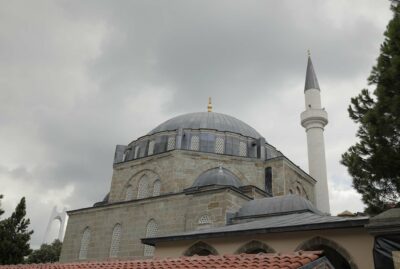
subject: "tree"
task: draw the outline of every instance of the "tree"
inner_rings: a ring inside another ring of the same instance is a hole
[[[347,152],[343,154],[341,162],[346,166],[353,179],[353,186],[362,196],[363,202],[367,205],[366,212],[373,215],[390,208],[399,206],[400,190],[400,5],[394,0],[392,4],[393,18],[389,23],[384,34],[385,38],[380,50],[380,54],[368,80],[369,84],[374,86],[373,96],[367,89],[363,89],[357,97],[351,99],[351,105],[347,108],[351,119],[360,125],[357,132],[358,142],[349,148]]]
[[[1,207],[0,208],[0,217],[4,212],[5,211],[1,209]],[[0,194],[0,207],[1,206],[1,200],[3,197],[3,196],[4,195]]]
[[[27,259],[27,263],[50,263],[57,262],[59,259],[61,251],[62,243],[60,240],[56,239],[50,244],[42,244],[40,248],[41,249],[35,250],[29,255]]]
[[[0,264],[14,264],[23,263],[24,257],[30,254],[31,250],[29,244],[30,237],[33,231],[27,230],[31,220],[25,218],[26,212],[26,207],[25,198],[23,197],[10,217],[1,221],[0,222]]]

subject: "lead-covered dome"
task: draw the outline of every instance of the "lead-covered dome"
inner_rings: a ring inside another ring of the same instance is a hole
[[[194,113],[191,113],[178,116],[166,121],[158,126],[147,134],[149,135],[160,132],[176,130],[180,128],[185,129],[211,129],[223,132],[231,132],[258,139],[262,136],[253,128],[247,124],[231,116],[219,113],[211,112],[198,112]]]
[[[211,185],[215,185],[232,186],[238,188],[243,185],[242,184],[240,180],[231,172],[224,168],[220,167],[218,168],[214,168],[207,171],[203,173],[197,178],[192,186],[193,187],[199,187]]]
[[[268,198],[257,199],[246,202],[240,209],[237,214],[238,217],[247,217],[261,215],[275,215],[292,213],[309,211],[317,214],[321,214],[312,203],[308,200],[300,196],[296,195],[286,195],[284,196],[279,196]]]

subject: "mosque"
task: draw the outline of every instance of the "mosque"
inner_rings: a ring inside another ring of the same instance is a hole
[[[207,111],[180,115],[164,122],[145,135],[126,145],[116,145],[110,191],[102,201],[96,203],[91,207],[68,211],[69,218],[60,259],[61,262],[114,259],[143,259],[151,257],[173,257],[198,255],[270,252],[291,252],[301,250],[322,250],[336,268],[373,268],[372,251],[375,238],[367,232],[368,217],[340,217],[330,216],[328,189],[323,132],[328,120],[327,112],[321,105],[321,92],[310,56],[307,65],[305,88],[305,111],[301,113],[301,125],[306,129],[308,150],[309,173],[304,171],[273,146],[269,144],[263,136],[245,122],[228,115],[213,112],[210,99]]]

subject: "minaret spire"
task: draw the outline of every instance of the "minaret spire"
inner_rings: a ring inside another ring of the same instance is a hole
[[[320,90],[320,89],[316,75],[314,69],[311,58],[310,52],[308,49],[308,59],[306,75],[305,86],[305,91],[309,89],[316,89]]]
[[[308,150],[309,174],[317,181],[315,188],[316,205],[319,210],[326,213],[330,213],[329,197],[327,177],[325,154],[324,135],[324,128],[328,122],[328,114],[321,106],[320,88],[318,82],[311,59],[310,54],[308,54],[308,60],[304,93],[305,95],[305,111],[301,113],[301,125],[306,129]]]

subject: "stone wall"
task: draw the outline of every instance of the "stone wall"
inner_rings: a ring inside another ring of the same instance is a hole
[[[170,152],[131,161],[115,165],[113,174],[109,201],[112,202],[124,201],[126,189],[129,184],[133,186],[135,195],[137,192],[137,188],[139,180],[143,174],[149,174],[152,183],[158,177],[161,181],[161,193],[177,193],[182,191],[187,188],[191,187],[193,183],[200,174],[210,169],[217,167],[220,165],[234,173],[241,181],[243,185],[253,185],[264,190],[264,162],[258,159],[254,159],[241,157],[191,151],[179,150],[175,150]],[[151,182],[149,186],[151,189]]]
[[[113,228],[117,224],[122,224],[122,232],[118,255],[122,258],[143,258],[144,246],[139,239],[146,237],[146,227],[148,222],[153,219],[158,225],[158,231],[157,236],[179,233],[202,228],[198,223],[200,217],[207,214],[213,222],[206,227],[218,227],[226,224],[226,213],[236,211],[246,201],[251,199],[227,187],[214,190],[199,191],[188,194],[182,193],[122,202],[100,207],[93,207],[69,212],[69,219],[60,259],[61,262],[74,261],[78,260],[82,235],[85,228],[90,227],[91,235],[87,258],[89,260],[95,260],[107,259],[109,255]]]
[[[222,166],[236,175],[244,185],[252,185],[264,191],[265,179],[265,167],[272,167],[272,187],[274,196],[288,194],[290,190],[300,189],[301,194],[314,202],[313,186],[315,181],[283,156],[266,161],[256,159],[184,150],[174,150],[168,152],[123,163],[115,164],[108,205],[72,211],[69,212],[69,220],[65,237],[60,261],[74,261],[78,259],[82,235],[85,228],[90,226],[91,236],[87,259],[107,259],[109,255],[113,227],[118,223],[122,225],[122,236],[118,257],[138,258],[143,257],[144,245],[139,241],[146,236],[146,225],[153,218],[158,225],[158,235],[166,235],[227,224],[226,213],[235,213],[243,203],[253,198],[263,198],[263,192],[254,190],[250,196],[229,188],[211,189],[183,193],[184,190],[190,188],[199,175],[210,169]],[[137,199],[140,180],[145,175],[147,179],[146,191],[149,197],[142,199]],[[153,193],[153,184],[158,178],[161,182],[161,195],[152,197]],[[209,215],[212,224],[198,225],[199,219],[204,215]],[[131,201],[125,201],[128,185],[132,190]]]
[[[289,160],[283,156],[272,159],[265,161],[265,167],[272,167],[272,188],[273,196],[287,195],[291,193],[299,195],[306,198],[315,204],[315,199],[314,186],[316,182],[314,179],[307,174],[299,167],[294,164]]]

